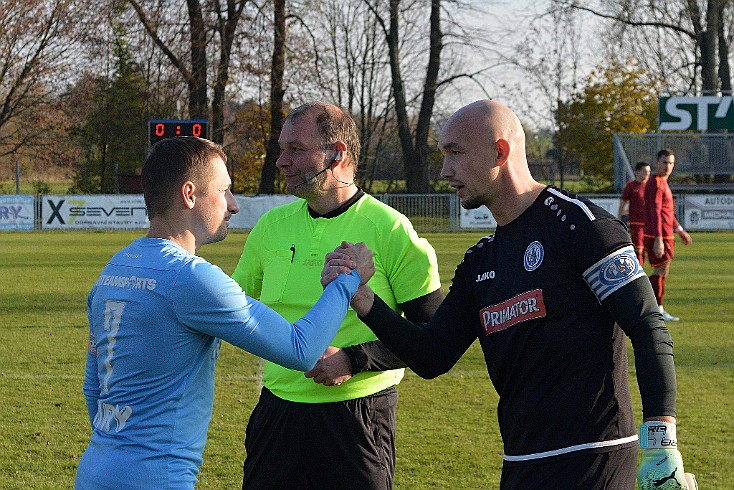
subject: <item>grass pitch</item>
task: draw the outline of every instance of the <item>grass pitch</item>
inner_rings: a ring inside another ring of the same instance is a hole
[[[0,488],[72,488],[76,466],[89,438],[89,422],[81,390],[88,328],[86,322],[86,295],[108,258],[142,233],[138,232],[72,232],[0,233],[0,455]],[[690,247],[678,245],[666,293],[666,309],[683,320],[668,325],[674,341],[678,379],[678,437],[687,471],[695,473],[703,489],[730,489],[734,483],[734,336],[734,233],[697,233]],[[496,419],[497,397],[490,384],[480,349],[476,343],[448,374],[426,382],[408,371],[399,389],[396,489],[440,488],[494,488],[498,487],[502,450]],[[215,407],[198,488],[240,488],[245,424],[258,396],[258,358],[225,344],[217,370]],[[464,250],[476,242],[481,233],[424,234],[436,249],[443,284],[446,289]],[[200,254],[230,273],[235,267],[246,235],[234,232],[224,242],[203,247]],[[632,361],[632,391],[638,422],[642,416]]]

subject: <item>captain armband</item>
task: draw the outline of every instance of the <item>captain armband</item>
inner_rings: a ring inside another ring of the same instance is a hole
[[[622,287],[640,277],[645,276],[645,272],[636,257],[633,246],[630,245],[613,252],[598,261],[588,268],[583,274],[584,279],[596,296],[600,303],[611,294]]]

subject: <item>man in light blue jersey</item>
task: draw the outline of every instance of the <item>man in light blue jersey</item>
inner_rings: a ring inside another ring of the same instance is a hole
[[[301,319],[292,324],[265,305],[245,295],[240,286],[217,267],[194,255],[202,245],[226,238],[230,216],[238,211],[226,165],[226,156],[220,146],[200,138],[184,137],[163,140],[154,146],[143,167],[142,182],[150,220],[150,232],[117,253],[106,266],[88,296],[89,341],[84,389],[92,430],[89,446],[80,460],[75,485],[77,489],[193,489],[202,459],[214,396],[214,369],[222,339],[254,354],[302,372],[312,368],[338,330],[353,295],[363,277],[366,282],[375,270],[368,267],[352,275],[342,275],[335,287],[327,287],[318,301]]]

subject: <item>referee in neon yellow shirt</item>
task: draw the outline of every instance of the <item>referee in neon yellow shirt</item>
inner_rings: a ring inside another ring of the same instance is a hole
[[[279,138],[282,153],[277,162],[285,177],[288,192],[302,199],[273,209],[262,216],[247,238],[241,258],[232,276],[250,296],[257,298],[291,321],[299,318],[316,302],[322,291],[320,276],[325,255],[345,240],[353,243],[364,242],[374,253],[376,272],[368,284],[392,307],[416,323],[427,322],[443,299],[435,252],[427,241],[417,235],[408,218],[364,192],[354,182],[361,149],[355,122],[341,108],[320,101],[299,106],[288,115]],[[351,309],[331,345],[313,370],[305,373],[266,362],[260,399],[249,420],[246,432],[243,488],[260,489],[307,488],[392,489],[395,464],[395,413],[398,397],[396,386],[402,379],[405,365],[387,350]]]

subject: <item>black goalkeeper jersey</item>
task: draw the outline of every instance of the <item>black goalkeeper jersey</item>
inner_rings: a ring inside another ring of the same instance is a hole
[[[386,346],[421,377],[431,378],[447,372],[478,337],[481,344],[491,380],[500,397],[498,415],[507,465],[527,464],[582,451],[602,452],[637,445],[637,433],[631,406],[625,332],[632,341],[644,416],[675,415],[675,377],[671,338],[660,315],[650,283],[636,257],[624,225],[594,203],[548,186],[527,210],[509,224],[498,227],[494,235],[483,238],[465,254],[463,262],[457,267],[450,291],[426,326],[412,324],[392,311],[376,296],[371,311],[362,318]]]
[[[506,226],[499,226],[493,236],[485,237],[467,252],[455,275],[451,289],[444,302],[467,312],[467,303],[471,304],[472,318],[467,318],[482,347],[491,379],[500,397],[498,415],[507,461],[524,461],[561,454],[570,449],[603,450],[636,443],[636,432],[630,398],[625,335],[599,302],[605,295],[644,274],[638,263],[631,260],[631,243],[624,227],[602,208],[549,186],[523,214]]]

